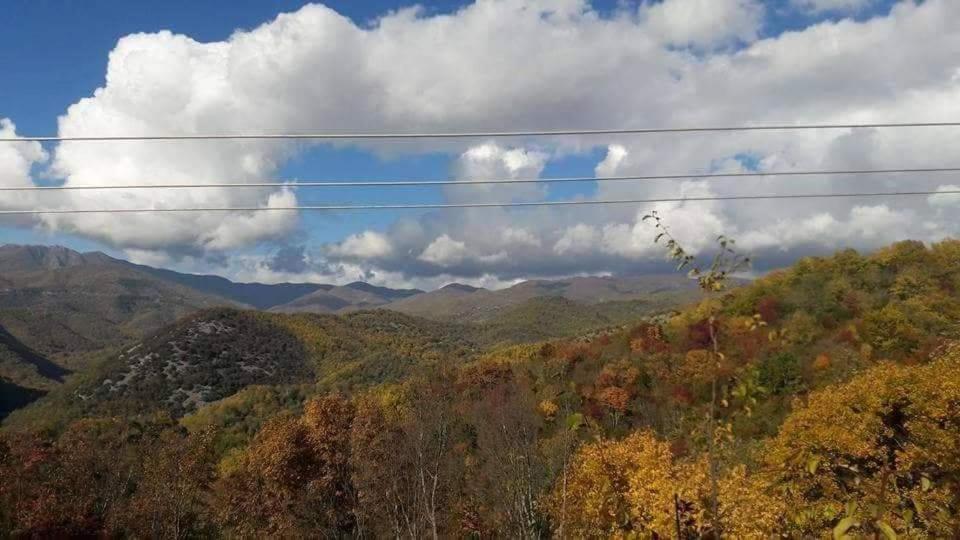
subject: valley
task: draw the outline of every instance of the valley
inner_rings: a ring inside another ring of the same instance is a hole
[[[283,309],[256,310],[234,301],[195,311],[118,346],[101,348],[75,374],[3,332],[0,410],[9,413],[0,430],[0,474],[33,475],[26,492],[0,491],[16,526],[58,534],[104,531],[131,533],[175,501],[161,496],[145,507],[138,498],[190,476],[184,520],[195,532],[211,528],[222,534],[300,535],[365,527],[378,537],[400,526],[411,537],[435,521],[443,536],[490,533],[510,537],[529,527],[589,536],[591,531],[674,531],[678,514],[685,537],[707,536],[712,525],[698,513],[711,504],[709,459],[716,459],[723,527],[732,538],[777,534],[807,536],[835,526],[845,513],[875,506],[892,528],[944,537],[956,526],[960,409],[960,325],[960,242],[901,242],[865,256],[848,249],[829,257],[809,258],[750,282],[733,280],[719,293],[704,296],[695,288],[660,278],[583,278],[523,284],[496,292],[456,285],[432,292],[389,291],[350,283],[332,297],[357,300],[356,307],[327,314]],[[34,516],[21,501],[43,495],[51,508],[74,508],[81,516],[53,519],[48,511]],[[131,496],[107,502],[104,487],[83,491],[91,473],[100,482],[130,482]],[[420,473],[437,478],[435,493],[416,488]],[[301,306],[316,306],[317,293],[335,291],[332,287],[308,291]],[[430,317],[402,313],[433,305],[441,315]],[[395,293],[384,309],[358,308]],[[517,517],[516,504],[531,509],[535,522]],[[119,458],[103,462],[103,448],[113,448]],[[711,409],[719,420],[713,428],[702,420]],[[875,496],[881,483],[890,483],[882,501]],[[711,432],[719,449],[709,453]]]
[[[495,292],[454,283],[432,292],[380,287],[357,281],[346,285],[236,283],[217,276],[187,274],[135,264],[99,253],[82,253],[60,247],[0,245],[0,376],[24,389],[7,413],[64,384],[66,375],[76,371],[78,381],[101,369],[104,378],[123,376],[124,383],[80,389],[70,385],[53,394],[96,396],[82,405],[105,401],[142,411],[156,401],[181,404],[167,408],[178,415],[251,384],[269,384],[289,380],[286,367],[275,378],[261,376],[278,370],[240,362],[236,353],[225,352],[210,366],[204,365],[215,336],[193,329],[189,340],[181,334],[197,316],[226,317],[235,323],[228,331],[244,338],[295,332],[267,363],[273,366],[280,357],[293,372],[316,369],[319,381],[333,381],[332,387],[354,384],[353,380],[376,384],[406,373],[420,358],[394,354],[385,327],[414,346],[414,355],[426,354],[434,360],[458,347],[455,357],[466,358],[484,348],[560,337],[615,326],[695,300],[699,294],[692,281],[674,276],[626,278],[574,278],[567,280],[526,282]],[[305,327],[349,348],[316,352],[315,337],[305,338]],[[149,373],[196,380],[188,385],[150,379]],[[117,374],[133,362],[132,373]],[[248,330],[245,325],[252,320],[258,325]],[[132,360],[127,351],[141,351]]]

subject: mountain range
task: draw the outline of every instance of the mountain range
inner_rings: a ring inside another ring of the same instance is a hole
[[[691,301],[698,295],[697,282],[677,275],[649,275],[634,277],[579,277],[557,280],[536,280],[526,281],[504,289],[492,290],[454,283],[432,292],[414,295],[392,302],[387,308],[409,314],[439,320],[454,320],[462,322],[485,322],[493,320],[505,311],[536,298],[559,297],[581,304],[591,305],[615,302],[643,302],[651,308],[658,304],[674,306],[680,303]]]
[[[625,301],[642,301],[652,305],[659,300],[671,304],[696,294],[696,283],[680,276],[596,277],[528,281],[497,291],[456,283],[428,292],[416,289],[391,289],[358,281],[345,285],[306,283],[236,283],[220,276],[188,274],[131,263],[99,252],[81,253],[62,247],[0,245],[0,325],[47,355],[98,349],[119,339],[137,339],[187,314],[203,308],[225,306],[288,313],[346,313],[363,309],[384,308],[438,320],[465,322],[486,322],[505,310],[537,297],[555,296],[586,304]]]
[[[149,346],[167,363],[172,354],[162,336],[173,331],[193,314],[216,308],[273,313],[273,324],[290,325],[292,321],[310,321],[309,326],[334,324],[341,332],[369,345],[355,360],[366,366],[360,370],[394,370],[405,362],[363,360],[371,349],[382,360],[393,355],[378,345],[385,334],[347,329],[362,320],[361,328],[418,328],[405,343],[419,350],[455,335],[463,337],[462,351],[481,346],[536,341],[614,325],[694,300],[698,294],[694,282],[679,276],[595,277],[527,281],[498,291],[454,283],[434,291],[380,287],[359,281],[344,285],[305,283],[236,283],[220,276],[188,274],[136,264],[98,252],[82,253],[62,247],[0,245],[0,379],[11,410],[60,386],[71,371],[82,371],[103,358],[102,352]],[[265,357],[242,364],[239,378],[230,376],[224,390],[207,392],[207,397],[229,395],[237,385],[274,380],[253,375],[275,372],[280,359]],[[296,318],[300,316],[344,316],[373,308],[380,312],[347,319]],[[197,371],[196,379],[224,379],[219,367]],[[200,393],[186,396],[179,402],[207,402]],[[304,340],[297,338],[289,346],[302,348]],[[240,349],[225,354],[246,358]],[[321,356],[307,354],[315,365]],[[302,366],[305,352],[293,365]],[[331,339],[346,339],[330,331]]]

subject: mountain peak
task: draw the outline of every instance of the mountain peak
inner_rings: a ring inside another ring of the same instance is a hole
[[[482,289],[465,284],[457,283],[452,283],[442,286],[440,290],[456,291],[472,293]]]
[[[356,290],[379,295],[384,295],[393,298],[400,298],[425,292],[417,289],[393,289],[385,287],[376,286],[366,282],[360,281],[355,281],[344,286],[344,287]]]
[[[0,270],[9,271],[52,270],[92,264],[101,264],[113,259],[100,252],[83,253],[61,246],[21,245],[7,244],[0,247]]]

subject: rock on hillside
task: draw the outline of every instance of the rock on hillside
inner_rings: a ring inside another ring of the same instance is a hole
[[[255,384],[288,384],[311,381],[314,374],[307,361],[303,345],[295,336],[256,312],[218,309],[203,311],[180,321],[123,352],[101,380],[85,393],[82,399],[140,411],[163,408],[178,416],[205,404],[231,395],[243,387]]]

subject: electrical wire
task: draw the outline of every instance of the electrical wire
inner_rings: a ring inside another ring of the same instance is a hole
[[[960,127],[959,122],[906,122],[822,124],[794,124],[693,127],[599,129],[578,129],[514,131],[409,133],[377,133],[373,132],[341,133],[330,132],[278,133],[230,133],[142,135],[41,136],[1,137],[0,142],[89,142],[206,140],[362,140],[385,139],[444,139],[573,136],[628,135],[656,134],[765,131],[891,128]]]
[[[0,186],[0,191],[60,191],[107,190],[164,189],[225,188],[279,188],[367,187],[446,186],[506,184],[541,184],[591,182],[608,182],[642,180],[646,181],[661,180],[804,176],[910,174],[960,172],[960,167],[939,167],[933,168],[872,169],[849,170],[789,171],[721,173],[705,173],[658,175],[637,175],[598,177],[522,178],[511,179],[441,180],[338,181],[289,181],[238,183],[225,183],[135,184],[103,185],[14,186]]]
[[[268,207],[230,207],[107,209],[54,209],[0,210],[0,215],[101,214],[200,212],[243,212],[266,211],[349,211],[435,209],[533,207],[590,205],[647,204],[670,202],[693,202],[716,201],[755,200],[848,198],[916,196],[931,195],[960,195],[960,190],[934,191],[863,192],[849,193],[815,194],[745,195],[633,199],[597,200],[538,201],[529,202],[487,203],[372,204],[368,205],[331,205]]]

